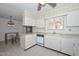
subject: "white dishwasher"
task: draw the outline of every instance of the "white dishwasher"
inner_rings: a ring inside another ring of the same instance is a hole
[[[37,34],[37,45],[44,46],[44,35],[41,34]]]

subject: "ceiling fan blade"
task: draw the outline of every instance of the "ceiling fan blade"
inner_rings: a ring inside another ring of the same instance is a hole
[[[46,3],[52,7],[55,7],[56,5],[56,3]]]
[[[37,10],[40,11],[42,6],[39,2]]]

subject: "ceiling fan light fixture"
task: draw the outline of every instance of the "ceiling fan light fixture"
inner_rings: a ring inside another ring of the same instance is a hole
[[[8,26],[15,26],[14,22],[12,20],[12,16],[10,16],[10,20],[8,22]]]
[[[45,6],[46,3],[39,3],[43,6]]]
[[[56,3],[39,3],[38,6],[37,11],[40,11],[42,7],[43,7],[47,4],[51,6],[52,8],[56,7]]]

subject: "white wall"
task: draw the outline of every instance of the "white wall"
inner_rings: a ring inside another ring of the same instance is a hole
[[[63,7],[59,7],[53,8],[49,11],[48,9],[48,11],[44,9],[41,10],[38,14],[38,16],[41,16],[37,18],[39,19],[38,20],[42,19],[46,21],[45,19],[54,17],[64,15],[69,15],[67,14],[73,11],[79,10],[79,3],[68,3],[70,4],[66,4],[64,5],[63,3]],[[64,23],[64,29],[62,30],[50,30],[46,29],[46,24],[44,28],[42,28],[38,29],[40,28],[36,28],[36,31],[39,32],[40,32],[41,29],[41,33],[42,32],[55,32],[53,31],[60,32],[66,32],[64,33],[70,32],[74,32],[79,33],[79,27],[67,27],[66,24],[67,26],[66,22],[67,20],[65,18]],[[71,29],[71,31],[68,30]]]
[[[10,20],[6,18],[0,18],[0,41],[3,41],[5,38],[5,33],[8,32],[19,32],[21,35],[23,33],[22,22],[14,20],[15,26],[16,27],[9,27],[7,26],[7,22]]]

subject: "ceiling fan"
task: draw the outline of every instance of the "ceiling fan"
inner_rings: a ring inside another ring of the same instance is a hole
[[[47,4],[54,8],[55,6],[56,8],[56,3],[45,3],[43,4],[39,3],[38,6],[37,11],[40,11],[42,7],[46,6],[46,4]]]

